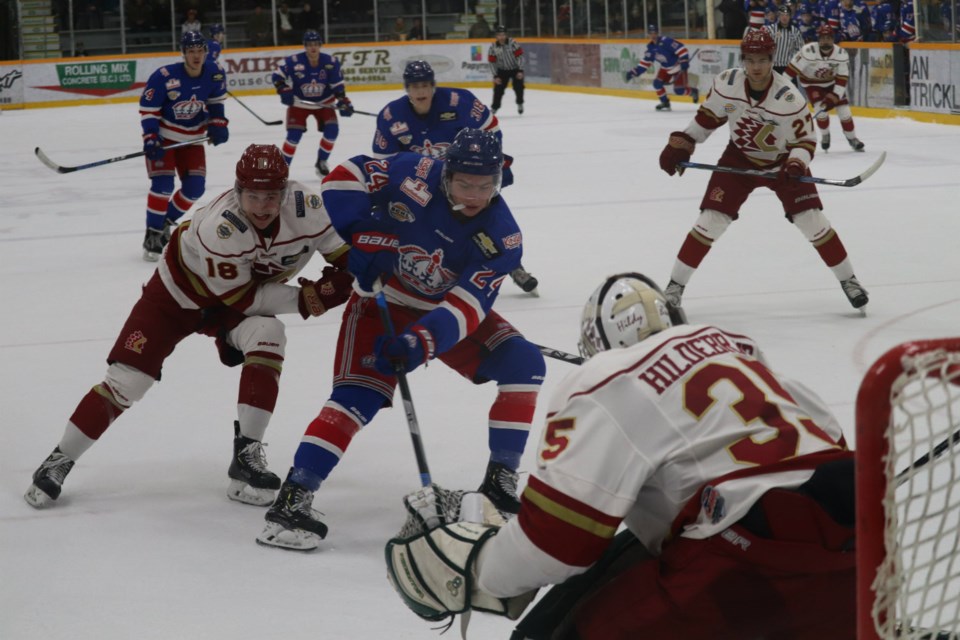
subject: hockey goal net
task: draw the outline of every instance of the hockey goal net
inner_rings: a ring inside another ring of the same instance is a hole
[[[904,343],[884,354],[865,375],[858,394],[856,406],[856,453],[858,600],[858,640],[896,639],[960,640],[960,337]]]

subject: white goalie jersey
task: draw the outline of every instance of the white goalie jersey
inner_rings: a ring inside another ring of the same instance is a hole
[[[197,210],[190,220],[180,224],[171,239],[159,268],[160,277],[171,294],[183,308],[203,308],[224,304],[247,315],[271,315],[298,312],[299,287],[284,285],[303,269],[317,251],[331,263],[349,249],[333,228],[320,197],[298,182],[291,181],[275,227],[269,235],[257,230],[241,213],[236,190],[232,189],[222,194],[208,205]]]
[[[759,98],[752,96],[745,73],[739,68],[731,68],[717,75],[710,90],[692,122],[684,131],[698,143],[702,143],[718,128],[725,124],[729,124],[730,142],[757,168],[769,168],[785,160],[787,154],[800,160],[807,166],[811,162],[816,145],[816,136],[806,100],[790,81],[779,74],[773,72],[771,84]]]
[[[849,55],[843,48],[834,45],[829,55],[823,55],[818,43],[812,42],[803,47],[792,59],[788,72],[796,76],[803,87],[818,87],[828,90],[832,90],[841,99],[845,97],[849,74]]]
[[[538,467],[522,494],[522,510],[483,549],[479,558],[479,586],[495,595],[507,597],[581,573],[597,561],[623,522],[652,553],[658,553],[665,538],[672,534],[699,540],[720,533],[745,515],[764,492],[776,487],[795,488],[810,478],[814,468],[809,455],[845,449],[841,428],[822,399],[802,384],[776,375],[765,366],[753,339],[704,325],[681,325],[662,331],[631,347],[599,353],[564,380],[551,400],[537,458]]]

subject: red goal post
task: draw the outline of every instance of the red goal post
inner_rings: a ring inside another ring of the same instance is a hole
[[[858,640],[960,640],[960,337],[907,342],[882,355],[864,376],[856,401],[857,582]]]

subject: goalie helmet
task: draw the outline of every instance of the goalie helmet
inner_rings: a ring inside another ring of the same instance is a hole
[[[274,191],[284,190],[287,185],[289,169],[279,149],[274,145],[261,145],[253,144],[247,147],[236,166],[236,188],[243,189]]]
[[[628,347],[640,342],[653,334],[675,325],[684,323],[682,312],[668,304],[661,290],[653,281],[639,273],[621,273],[609,277],[592,294],[584,307],[581,319],[580,354],[585,358],[589,358],[602,351]]]
[[[405,87],[413,83],[420,82],[426,82],[435,83],[435,74],[430,64],[424,60],[415,60],[408,63],[405,67],[403,73],[403,79]]]
[[[767,29],[750,29],[743,37],[740,48],[742,55],[751,54],[765,54],[773,56],[776,47],[776,43],[773,37]]]
[[[304,32],[303,41],[304,47],[309,43],[316,43],[322,46],[322,39],[318,31],[311,29]]]
[[[207,49],[207,41],[199,31],[186,31],[181,38],[181,50],[184,54],[188,49],[195,48],[200,48]]]

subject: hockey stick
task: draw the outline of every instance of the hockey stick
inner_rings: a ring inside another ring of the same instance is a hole
[[[957,430],[950,436],[935,446],[930,453],[924,454],[909,466],[898,473],[895,478],[898,487],[907,481],[909,473],[924,466],[944,453],[950,447],[960,442],[960,430]]]
[[[397,379],[414,450],[422,486],[426,487],[431,485],[432,481],[425,454],[420,433],[418,420],[414,408],[412,397],[403,366],[398,364],[395,368],[395,375]],[[385,330],[389,336],[394,336],[395,334],[386,299],[378,280],[374,286],[375,298]]]
[[[269,126],[274,126],[278,125],[283,124],[283,120],[267,121],[262,118],[235,95],[228,90],[227,89],[227,94],[235,100],[246,110],[250,113],[258,120],[263,124]]]
[[[135,152],[125,155],[74,166],[63,166],[53,162],[39,147],[35,147],[35,153],[39,160],[48,167],[58,173],[64,174],[135,158],[146,155],[144,151]],[[181,142],[164,147],[165,150],[169,150],[187,146],[204,142],[209,140],[209,137],[204,137],[196,140]]]
[[[357,114],[375,117],[378,117],[379,114],[360,110],[354,109],[352,113]],[[323,105],[322,108],[331,109],[339,109],[334,105]]]
[[[568,353],[555,349],[533,343],[532,344],[539,350],[542,355],[565,362],[576,365],[581,365],[585,360],[583,357]]]
[[[882,152],[875,162],[865,171],[858,175],[848,179],[833,179],[808,176],[800,176],[792,179],[802,182],[845,187],[852,187],[860,184],[874,174],[884,162],[886,157],[886,152]],[[702,169],[717,172],[751,176],[769,179],[777,179],[779,173],[775,171],[765,171],[737,168],[683,161],[678,164],[679,167],[697,169]]]

